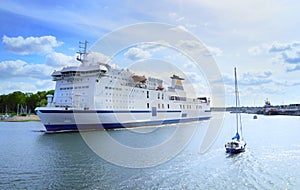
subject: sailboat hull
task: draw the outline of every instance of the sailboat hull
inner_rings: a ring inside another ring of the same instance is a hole
[[[247,143],[242,140],[238,140],[234,139],[232,140],[226,144],[225,145],[226,153],[233,154],[235,154],[240,153],[245,151],[246,144]]]
[[[226,148],[226,153],[232,154],[236,154],[240,153],[245,152],[245,148],[237,149]]]

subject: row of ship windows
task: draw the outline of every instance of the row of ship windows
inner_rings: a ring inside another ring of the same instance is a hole
[[[116,90],[121,91],[122,89],[121,88],[111,87],[106,86],[105,89]]]
[[[68,79],[65,81],[70,82],[75,82],[73,81],[77,82],[82,81],[84,80],[80,78],[76,79],[78,78],[71,78],[73,79]],[[87,81],[89,81],[89,78],[86,78]]]
[[[110,102],[121,103],[134,103],[134,101],[128,100],[130,101],[125,100],[121,100],[115,99],[117,100],[113,99],[112,100],[110,99],[111,100],[106,99],[106,102]]]
[[[82,82],[84,79],[81,78],[71,78],[64,80],[64,77],[60,78],[62,79],[61,82],[62,83],[67,82],[67,83]],[[90,78],[84,78],[86,79],[85,80],[89,81]]]
[[[157,95],[157,99],[164,99],[164,93],[162,93],[158,92]],[[122,94],[110,93],[105,93],[108,97],[108,95],[111,96],[122,96]],[[109,87],[104,87],[107,89],[117,90],[121,91],[123,89],[119,88]],[[144,93],[144,91],[134,90],[130,91],[133,92],[139,92]],[[150,96],[150,94],[148,90],[147,92],[147,98],[151,97]],[[134,97],[134,95],[129,95],[129,97]],[[123,96],[127,96],[127,94],[123,94]],[[126,91],[129,91],[127,88]]]
[[[91,71],[70,71],[64,72],[63,71],[62,76],[80,76],[80,74],[86,74],[97,73],[100,71],[98,70],[93,70]]]
[[[110,108],[113,109],[111,108],[116,109],[135,109],[135,107],[133,106],[122,106],[114,105],[112,106],[111,104],[110,106],[106,106],[106,108]],[[162,103],[161,108],[164,109],[164,104],[163,105]],[[160,105],[159,103],[157,108],[160,109]],[[167,106],[168,110],[170,108],[168,103]],[[147,108],[149,108],[149,103],[147,103]]]
[[[192,105],[180,105],[180,109],[192,109]],[[165,109],[165,105],[166,104],[157,104],[157,108],[159,109],[162,108],[160,109]],[[198,109],[202,109],[202,106],[198,105],[196,105],[195,108]],[[170,108],[169,104],[166,105],[168,110],[169,108],[170,110]],[[147,108],[150,108],[150,106],[148,102],[147,104]]]
[[[122,94],[110,93],[105,93],[107,97],[108,96],[122,96]],[[123,94],[123,97],[128,97],[126,96],[130,97],[134,97],[127,94]]]
[[[190,105],[180,105],[180,109],[193,109],[194,106]],[[197,105],[196,104],[195,109],[202,109],[202,106],[201,105]]]
[[[65,96],[63,95],[67,96],[71,95],[69,96],[73,96],[73,94],[72,93],[68,94],[70,93],[63,94],[65,93],[61,93],[60,97],[61,96]],[[85,92],[82,92],[82,95],[85,95]],[[70,97],[70,98],[71,98],[72,97]]]
[[[134,109],[134,107],[132,106],[106,106],[107,110],[108,108],[113,109]]]
[[[124,78],[122,78],[114,76],[115,77],[111,76],[110,75],[111,80],[113,78],[119,80],[127,80],[128,82],[128,79]]]
[[[89,88],[89,86],[75,86],[74,89],[85,89]],[[60,90],[71,90],[74,88],[72,87],[63,87],[65,88],[60,88]]]
[[[77,73],[80,74],[92,74],[97,73],[100,71],[98,70],[95,70],[91,71],[80,71],[76,73],[77,75]]]
[[[160,109],[165,109],[165,104],[157,104],[157,108]],[[167,109],[170,109],[170,107],[168,103],[166,106]],[[150,108],[150,104],[148,102],[147,104],[147,108]]]
[[[164,93],[162,93],[158,92],[157,95],[157,99],[161,99],[159,98],[164,99]],[[147,98],[151,97],[150,96],[149,91],[147,91]]]
[[[134,90],[126,88],[123,90],[137,93],[139,92],[140,93],[144,93],[144,90],[140,90],[132,89]],[[112,87],[105,86],[105,89],[111,90],[115,90],[122,91],[122,88]]]
[[[67,103],[67,102],[71,102],[71,99],[69,99],[69,101],[66,99],[64,101],[65,102]],[[60,103],[64,102],[62,101],[64,100],[62,99],[60,99]],[[84,99],[82,99],[81,102],[84,102]]]
[[[65,80],[65,82],[69,83],[72,82],[70,83],[77,82],[81,82],[84,80],[81,78],[71,78],[73,79],[69,79]],[[62,79],[61,82],[62,83],[64,83],[64,77],[60,78]],[[90,78],[86,79],[89,80],[89,79]]]

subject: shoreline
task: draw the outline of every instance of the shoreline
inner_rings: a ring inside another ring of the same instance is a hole
[[[1,122],[25,122],[36,121],[40,121],[40,118],[36,115],[35,115],[31,114],[33,115],[19,116],[14,116],[7,118],[9,119],[1,120]]]

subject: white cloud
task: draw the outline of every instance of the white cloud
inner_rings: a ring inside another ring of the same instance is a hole
[[[74,56],[68,56],[64,54],[56,52],[52,52],[46,55],[46,65],[57,68],[57,67],[70,66],[74,66],[79,65],[79,63]]]
[[[58,42],[54,36],[31,37],[29,37],[24,39],[22,36],[16,37],[11,37],[3,36],[2,42],[6,45],[5,48],[8,51],[18,54],[24,55],[36,53],[47,53],[52,52],[54,47],[60,46],[63,42]]]
[[[55,52],[53,48],[54,48],[62,44],[62,42],[58,42],[55,37],[51,36],[33,37],[24,38],[20,36],[18,37],[11,37],[3,36],[3,41],[6,50],[14,53],[20,56],[16,56],[16,60],[5,60],[0,62],[0,67],[1,73],[0,77],[2,80],[0,87],[2,93],[9,93],[18,90],[26,92],[35,92],[39,90],[46,90],[53,89],[54,84],[51,80],[51,74],[55,68],[61,68],[62,66],[71,65],[77,65],[79,64],[76,60],[75,56],[68,56],[62,53]],[[30,54],[39,54],[33,58],[38,59],[45,57],[45,62],[42,64],[36,62],[34,63],[29,63],[23,60],[22,59],[22,55],[27,55]]]
[[[252,96],[253,99],[257,99],[258,97],[262,97],[258,99],[261,100],[259,101],[265,100],[263,99],[271,96],[274,95],[283,94],[285,91],[287,89],[281,86],[277,86],[274,84],[267,84],[269,85],[252,86],[248,86],[242,90],[242,95],[244,95],[244,101],[247,101],[247,97]]]
[[[8,94],[16,91],[29,92],[35,93],[38,91],[46,91],[54,89],[54,83],[50,80],[40,80],[42,81],[38,81],[35,83],[34,81],[28,82],[23,82],[17,81],[19,82],[6,81],[2,81],[0,87],[1,94]]]
[[[143,50],[147,50],[151,52],[151,53],[156,52],[162,50],[166,48],[165,46],[169,46],[169,44],[167,42],[163,41],[157,41],[155,42],[143,43],[138,45],[137,47],[143,49]]]
[[[188,68],[192,68],[192,69],[196,68],[196,64],[190,61],[187,61],[187,62],[183,64],[183,68],[188,69]]]
[[[207,48],[211,55],[212,54],[214,56],[221,56],[223,52],[220,48],[216,47],[207,46]]]
[[[283,59],[285,63],[291,64],[295,64],[300,66],[300,49],[295,49],[292,51],[286,51],[281,53],[282,59]]]
[[[134,48],[130,48],[126,53],[125,51],[124,56],[131,60],[134,60],[147,59],[151,57],[151,53],[148,51],[144,50],[140,48],[132,47]]]
[[[237,76],[238,80],[238,84],[247,86],[249,85],[258,86],[264,84],[272,83],[273,82],[272,77],[272,72],[270,71],[259,72],[255,71],[250,71]],[[232,75],[227,74],[223,74],[223,79],[225,84],[232,86],[234,86],[234,76]]]
[[[178,41],[176,46],[179,47],[181,48],[179,49],[184,49],[185,51],[185,49],[189,51],[191,51],[195,49],[203,49],[205,48],[203,44],[202,45],[199,41],[193,40],[182,40]]]
[[[286,43],[282,43],[275,41],[271,43],[264,43],[257,46],[251,47],[248,51],[250,55],[259,55],[263,53],[275,53],[280,52],[291,51],[296,48],[299,47],[300,47],[300,42],[296,41]]]
[[[286,71],[289,72],[300,70],[300,43],[299,41],[295,41],[283,43],[275,41],[274,42],[267,44],[269,43],[264,43],[260,45],[250,48],[248,52],[252,55],[259,55],[261,54],[271,56],[273,57],[272,62],[276,63],[280,63],[284,66]]]
[[[30,92],[36,92],[37,90],[36,86],[33,84],[25,82],[14,82],[6,81],[2,81],[0,87],[1,94],[8,94],[15,91]]]
[[[160,51],[166,48],[167,44],[165,42],[161,41],[156,41],[158,42],[144,43],[140,44],[134,47],[127,49],[129,50],[124,53],[124,56],[131,60],[136,61],[136,60],[147,59],[151,57],[152,57],[153,53]]]
[[[285,87],[291,87],[298,86],[300,85],[300,81],[298,80],[297,82],[297,77],[295,81],[287,80],[274,80],[274,84]]]
[[[189,31],[186,27],[182,25],[178,25],[178,26],[171,28],[170,29],[170,30],[182,32],[189,32]]]
[[[241,80],[239,80],[239,83],[243,85],[254,85],[252,86],[258,85],[271,83],[272,81],[270,77],[271,77],[272,73],[271,71],[266,71],[264,72],[249,72],[245,73],[241,76]]]
[[[99,52],[89,52],[87,59],[92,63],[90,64],[95,64],[100,62],[101,63],[107,63],[112,60],[111,59],[110,57],[103,54]]]
[[[39,79],[48,78],[50,77],[50,72],[51,72],[53,68],[46,65],[40,64],[30,64],[25,62],[21,60],[17,60],[15,61],[4,61],[0,62],[0,67],[1,73],[0,78],[4,79],[17,78],[26,77],[30,77]]]
[[[199,53],[200,50],[203,54],[203,56],[220,56],[224,53],[223,52],[220,48],[216,47],[208,46],[196,40],[180,40],[178,43],[178,47],[180,47],[180,49],[186,50],[188,52],[194,52]]]
[[[203,76],[198,73],[194,72],[186,72],[188,71],[184,72],[185,76],[186,74],[187,76],[191,82],[196,84],[198,83],[205,84],[206,82],[203,77]]]
[[[274,42],[270,45],[270,46],[268,50],[270,52],[280,52],[288,50],[290,50],[295,44],[294,42],[290,43],[280,43],[276,41]]]
[[[263,44],[249,48],[248,51],[248,53],[251,55],[255,55],[253,56],[259,55],[263,53],[267,53],[269,48],[270,48],[268,44],[265,43]]]

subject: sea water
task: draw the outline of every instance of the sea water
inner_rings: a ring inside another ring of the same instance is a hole
[[[196,131],[192,138],[181,151],[169,160],[155,166],[143,168],[130,168],[117,165],[102,158],[87,145],[79,133],[70,133],[48,134],[38,131],[44,129],[40,122],[0,122],[0,189],[298,189],[300,185],[300,117],[294,116],[268,116],[258,115],[258,119],[253,119],[253,115],[247,114],[242,114],[243,128],[243,134],[247,143],[246,152],[235,155],[229,155],[225,153],[224,145],[235,133],[235,114],[225,113],[224,121],[221,130],[213,144],[207,152],[200,154],[199,149],[203,135],[209,122],[188,123],[176,125],[168,125],[157,129],[149,128],[141,132],[137,131],[120,130],[107,132],[111,137],[125,146],[139,148],[152,147],[162,143],[172,135],[177,127],[196,127]],[[105,131],[96,131],[92,133],[101,135]],[[120,156],[120,152],[116,152],[115,156]]]

